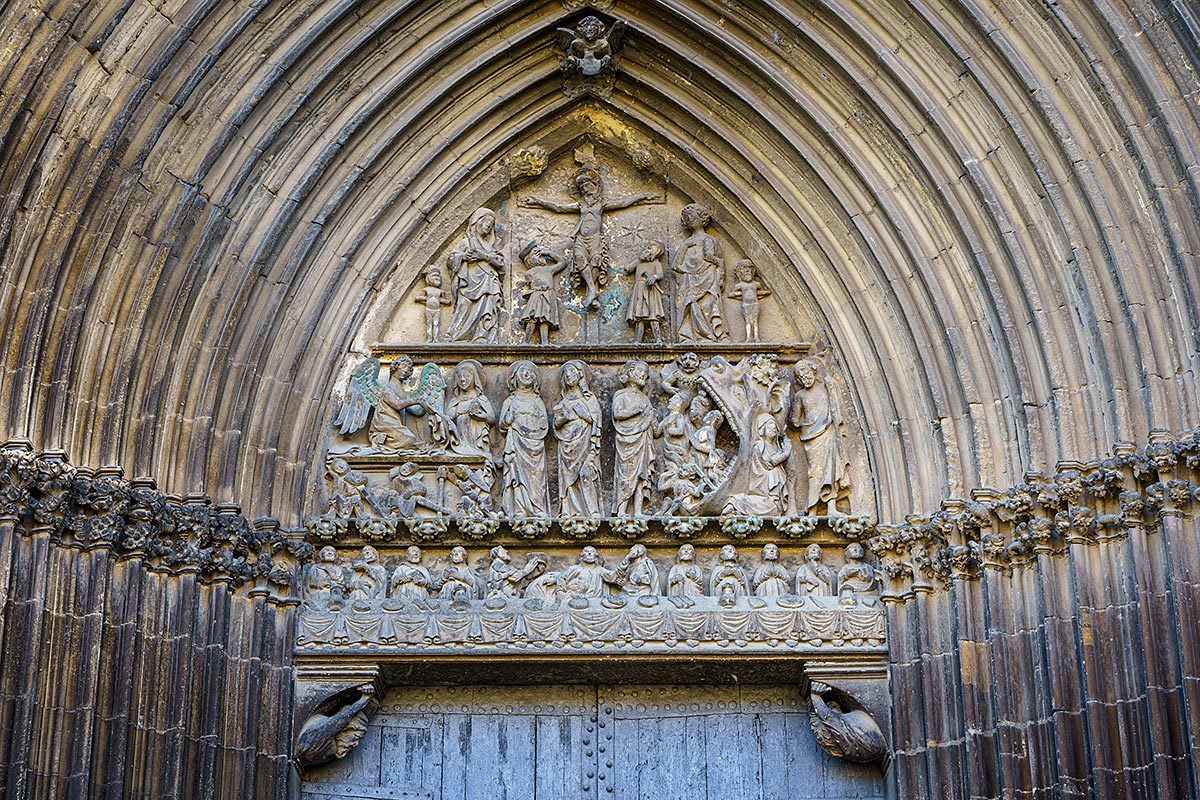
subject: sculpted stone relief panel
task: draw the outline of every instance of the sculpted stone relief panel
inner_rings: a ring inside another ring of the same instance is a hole
[[[430,551],[414,545],[380,551],[369,544],[358,549],[323,547],[304,575],[298,646],[303,650],[374,649],[491,652],[515,649],[568,649],[586,646],[651,651],[726,649],[779,651],[830,648],[866,651],[879,650],[886,634],[876,571],[865,561],[861,545],[853,542],[830,560],[818,543],[799,550],[768,543],[747,559],[734,544],[708,548],[687,543],[677,548],[636,544],[622,550],[585,545],[574,550],[560,546],[514,556],[505,545],[440,548]]]

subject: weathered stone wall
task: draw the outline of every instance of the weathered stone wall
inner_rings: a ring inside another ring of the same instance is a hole
[[[305,556],[305,545],[289,542],[267,520],[253,526],[232,507],[215,507],[206,500],[163,497],[150,483],[122,479],[119,471],[91,472],[70,466],[57,454],[6,446],[0,453],[0,664],[0,794],[7,798],[156,797],[286,798],[291,768],[292,649],[295,604],[290,600],[296,558]]]

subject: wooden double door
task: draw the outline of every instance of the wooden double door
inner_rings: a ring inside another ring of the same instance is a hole
[[[877,771],[832,760],[817,747],[809,726],[809,710],[794,686],[567,685],[527,687],[404,687],[390,689],[364,740],[346,759],[309,772],[302,787],[305,800],[334,800],[342,798],[402,798],[412,800],[560,800],[579,798],[631,800],[793,800],[883,797],[883,785]]]

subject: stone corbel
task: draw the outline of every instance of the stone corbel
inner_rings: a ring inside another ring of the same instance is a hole
[[[301,668],[296,674],[296,708],[295,719],[296,743],[294,751],[297,765],[301,768],[311,768],[345,756],[362,741],[371,719],[378,710],[383,696],[383,689],[377,666]]]
[[[860,665],[809,663],[804,668],[812,711],[810,722],[815,737],[820,747],[833,757],[856,763],[875,764],[884,772],[890,762],[890,751],[885,727],[888,723],[888,700],[886,686],[885,668],[881,666],[878,670],[864,669]]]

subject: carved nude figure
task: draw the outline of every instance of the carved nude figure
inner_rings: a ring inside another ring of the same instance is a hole
[[[546,517],[550,513],[545,447],[549,426],[547,409],[539,394],[539,378],[537,368],[532,362],[522,360],[512,364],[508,372],[508,383],[511,393],[502,406],[499,418],[499,429],[504,435],[503,498],[502,504],[505,515],[513,518]]]
[[[473,454],[477,453],[488,454],[491,448],[491,429],[495,416],[493,405],[485,393],[480,362],[473,360],[465,360],[456,365],[451,375],[451,398],[447,404],[445,413],[451,424],[451,446],[456,452]]]
[[[778,546],[774,544],[766,544],[762,550],[763,563],[755,570],[752,580],[753,594],[760,597],[776,597],[788,594],[791,582],[789,573],[779,562],[779,553]]]
[[[418,546],[409,546],[406,551],[406,560],[398,566],[392,574],[391,587],[391,596],[423,608],[427,607],[430,594],[431,577],[428,569],[421,564],[422,552]]]
[[[695,562],[695,552],[693,544],[682,544],[678,551],[676,564],[672,566],[668,573],[667,580],[667,595],[674,597],[695,597],[704,595],[703,570]]]
[[[634,281],[631,288],[627,313],[627,321],[635,330],[634,341],[639,343],[644,340],[647,326],[656,343],[662,343],[661,323],[666,319],[664,300],[665,293],[663,285],[665,274],[663,263],[665,251],[661,242],[652,242],[642,251],[638,263],[633,269]]]
[[[498,322],[502,298],[500,276],[506,268],[505,258],[497,240],[495,212],[481,207],[470,216],[465,237],[453,248],[448,260],[455,306],[447,337],[451,341],[497,341],[499,328]]]
[[[536,197],[525,197],[519,202],[526,207],[539,207],[557,213],[579,214],[579,220],[573,235],[573,269],[581,274],[586,290],[583,308],[590,309],[596,301],[602,276],[608,267],[608,248],[605,236],[604,213],[627,208],[660,199],[653,193],[636,194],[608,201],[604,200],[604,183],[599,169],[592,164],[584,164],[575,176],[573,186],[579,201],[571,203],[560,203]]]
[[[642,516],[652,485],[655,457],[653,445],[655,417],[653,407],[645,391],[649,378],[649,366],[643,361],[630,361],[621,369],[619,377],[622,388],[614,394],[612,402],[613,425],[616,431],[616,444],[614,514],[618,516]]]
[[[821,374],[820,363],[816,358],[806,358],[795,365],[796,387],[791,410],[790,425],[798,430],[807,464],[807,487],[801,511],[812,513],[835,513],[838,498],[850,489],[846,479],[847,467],[842,451],[840,428],[841,420],[836,398],[830,390],[828,379]]]
[[[795,579],[796,593],[802,596],[832,596],[834,587],[834,574],[832,568],[822,562],[822,552],[819,544],[810,544],[805,550],[805,562],[798,568]]]
[[[721,605],[733,605],[738,597],[748,596],[750,592],[750,586],[745,572],[738,562],[738,554],[736,548],[732,545],[724,545],[719,552],[719,563],[713,570],[709,579],[709,594],[718,598]]]
[[[711,210],[703,205],[691,204],[682,209],[681,220],[688,235],[676,255],[673,268],[678,277],[676,284],[676,329],[681,341],[717,341],[725,337],[722,309],[723,293],[721,288],[724,268],[719,241],[705,230],[711,223]]]
[[[451,550],[449,563],[444,567],[441,573],[438,594],[439,598],[447,598],[457,601],[468,600],[477,596],[479,580],[475,572],[467,563],[467,554],[465,548],[457,546]]]
[[[582,361],[572,360],[564,364],[560,371],[561,400],[553,408],[554,433],[558,443],[559,485],[562,515],[587,517],[600,515],[600,469],[601,411],[599,402],[589,387],[586,365]]]
[[[745,342],[756,342],[760,340],[759,330],[760,300],[770,295],[769,291],[756,276],[755,265],[748,259],[743,259],[735,264],[734,271],[736,281],[729,291],[728,298],[739,300],[744,324]]]
[[[672,362],[664,366],[661,371],[661,379],[663,390],[672,395],[679,394],[684,396],[685,406],[691,402],[693,396],[696,392],[699,381],[701,363],[698,354],[689,351],[680,355]]]
[[[839,571],[837,577],[840,603],[853,604],[856,597],[870,594],[876,587],[876,577],[874,568],[866,562],[863,546],[857,542],[852,542],[846,547],[845,554],[846,562]]]
[[[423,304],[426,335],[426,340],[430,342],[441,341],[442,335],[441,326],[442,308],[453,304],[448,292],[443,287],[442,272],[437,266],[431,265],[425,272],[425,281],[426,285],[415,294],[414,298],[416,302]]]
[[[548,344],[551,330],[557,330],[561,325],[560,305],[556,287],[557,277],[568,264],[548,249],[531,240],[521,252],[520,257],[526,269],[521,278],[523,285],[521,293],[525,300],[520,316],[526,332],[526,341],[532,343],[537,338],[543,345]]]
[[[488,598],[518,598],[526,582],[544,572],[546,567],[545,559],[533,554],[528,555],[524,566],[519,569],[512,564],[511,556],[503,546],[496,546],[489,552],[491,560],[486,579]]]

